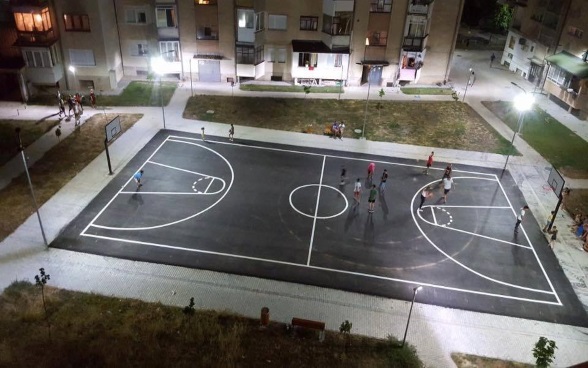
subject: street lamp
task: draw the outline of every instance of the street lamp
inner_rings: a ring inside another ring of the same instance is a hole
[[[370,74],[371,68],[368,67],[368,73],[367,77],[368,89],[366,100],[365,110],[363,127],[362,131],[362,135],[360,139],[365,139],[365,131],[367,119],[368,111],[368,107],[370,91],[371,86],[370,79]]]
[[[33,205],[34,205],[40,227],[41,232],[45,246],[47,247],[48,245],[41,218],[40,215],[38,206],[33,188],[32,183],[28,169],[28,166],[24,151],[24,149],[21,138],[20,133],[21,130],[18,126],[15,130],[17,137],[18,150],[22,153],[21,154],[25,171],[27,178],[33,201]]]
[[[511,147],[507,156],[503,170],[502,169],[501,178],[504,173],[506,169],[510,156],[514,147],[514,142],[516,135],[521,132],[524,120],[525,113],[531,109],[534,103],[534,97],[530,94],[525,92],[515,96],[513,102],[514,106],[519,112],[519,116],[517,124],[517,130],[513,134],[511,142]],[[515,84],[518,87],[522,89],[521,87]]]
[[[74,79],[73,89],[76,90],[77,90],[76,70],[76,68],[72,65],[70,65],[68,69],[73,75]]]
[[[151,59],[151,65],[152,69],[159,77],[159,90],[162,112],[164,129],[166,129],[165,111],[164,109],[162,89],[162,84],[161,79],[164,72],[165,65],[164,60],[160,57],[155,57]]]
[[[462,102],[465,101],[466,93],[467,95],[468,86],[469,86],[471,82],[472,87],[473,86],[475,79],[475,73],[473,69],[471,68],[469,68],[468,80],[467,81],[463,97]]]
[[[422,288],[422,286],[418,286],[413,288],[413,297],[412,299],[409,313],[406,326],[402,343],[401,347],[404,347],[407,335],[407,333],[410,321],[412,311],[416,296],[416,295]]]

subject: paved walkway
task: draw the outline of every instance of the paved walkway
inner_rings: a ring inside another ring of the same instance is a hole
[[[0,289],[17,279],[30,279],[43,266],[51,275],[51,285],[65,288],[184,306],[193,295],[198,307],[231,310],[247,316],[258,317],[262,305],[270,308],[272,319],[285,322],[295,316],[326,321],[329,329],[336,329],[345,318],[354,323],[354,333],[380,337],[389,335],[402,336],[410,303],[329,289],[213,272],[123,260],[45,248],[42,243],[36,216],[31,216],[19,229],[0,244]],[[508,317],[490,315],[419,304],[417,298],[407,340],[416,346],[420,356],[430,367],[453,367],[450,352],[462,352],[533,363],[531,350],[540,335],[557,341],[556,366],[565,366],[588,360],[588,329]],[[463,90],[469,67],[475,68],[477,77],[475,85],[468,90],[466,101],[504,136],[510,139],[513,133],[480,104],[481,100],[501,98],[508,101],[517,92],[509,81],[515,81],[526,88],[525,82],[510,73],[487,68],[490,52],[458,51],[451,81],[458,91]],[[49,242],[81,211],[112,178],[106,173],[105,158],[103,153],[88,166],[40,209]],[[423,160],[432,148],[348,139],[336,141],[321,136],[244,127],[236,123],[236,138],[340,150]],[[555,207],[556,197],[544,187],[550,165],[518,137],[514,145],[524,155],[511,158],[509,167],[538,221],[543,223],[550,210]],[[115,171],[124,166],[162,127],[161,108],[111,108],[108,112],[143,112],[144,118],[111,145],[110,151]],[[555,252],[581,300],[588,307],[588,255],[579,249],[580,244],[568,231],[562,231]],[[197,133],[202,125],[206,126],[207,134],[225,136],[229,127],[224,124],[189,121],[181,117],[187,99],[192,93],[189,83],[183,83],[165,109],[167,128]],[[437,160],[499,168],[505,163],[501,155],[435,148]],[[31,106],[17,112],[17,104],[0,103],[0,114],[6,118],[36,119],[56,113],[54,108]],[[587,139],[586,123],[573,118],[548,100],[540,103],[557,118]],[[25,150],[30,163],[34,162],[58,142],[53,131]],[[195,84],[191,85],[195,94],[231,94],[230,86],[222,84]],[[22,171],[22,163],[17,157],[0,170],[0,186]],[[445,96],[423,97],[406,96],[386,87],[386,99],[451,99]],[[341,98],[366,98],[367,88],[348,88]],[[563,213],[556,223],[563,229],[570,219]],[[63,123],[63,136],[70,134],[73,123]],[[103,112],[86,108],[85,117]],[[334,96],[312,94],[307,98],[326,98]],[[371,90],[373,98],[379,98],[376,91]],[[283,94],[301,98],[301,94]],[[235,89],[235,95],[244,93]]]

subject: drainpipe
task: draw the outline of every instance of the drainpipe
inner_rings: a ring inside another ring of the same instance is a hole
[[[179,6],[179,1],[176,0],[175,4],[176,6],[178,16],[177,17],[177,24],[176,26],[178,30],[178,42],[180,49],[178,52],[179,54],[181,71],[180,78],[181,82],[184,78],[184,74],[183,53],[183,48],[181,43],[180,32],[181,27],[180,26],[180,18],[179,13],[180,15]],[[218,6],[217,4],[217,8],[218,10]]]
[[[458,16],[456,20],[456,25],[454,31],[454,35],[452,44],[452,48],[448,59],[446,71],[444,79],[444,84],[447,82],[449,75],[451,64],[455,51],[456,43],[459,30],[460,22],[462,16],[465,0],[460,0],[460,8]]]
[[[121,68],[122,74],[124,77],[124,61],[121,43],[120,30],[119,31],[118,16],[116,2],[116,0],[113,0],[113,4],[115,19],[116,29],[117,33],[119,50],[121,59]],[[117,83],[118,85],[118,80]]]
[[[404,41],[405,36],[406,38],[406,26],[408,18],[409,12],[409,8],[410,4],[407,4],[406,14],[404,18],[403,26],[401,34],[400,43],[401,47],[400,48],[400,53],[399,58],[397,64],[397,70],[396,74],[394,78],[394,84],[396,87],[400,75],[400,71],[402,63],[404,51],[403,47]]]

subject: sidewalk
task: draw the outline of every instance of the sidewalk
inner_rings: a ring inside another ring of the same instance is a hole
[[[36,218],[32,217],[0,245],[0,289],[18,279],[29,279],[43,266],[51,276],[50,284],[57,287],[184,306],[191,297],[195,297],[197,307],[230,310],[247,316],[258,317],[262,306],[270,307],[272,319],[285,322],[296,315],[325,321],[329,329],[336,329],[343,320],[348,319],[354,324],[354,333],[383,337],[389,334],[402,337],[410,303],[400,301],[304,285],[185,268],[115,259],[54,249],[44,249]],[[588,360],[588,329],[515,318],[491,315],[419,304],[417,298],[407,339],[429,367],[453,367],[450,352],[462,352],[533,363],[531,350],[540,335],[557,341],[556,366],[567,366]],[[97,158],[40,209],[49,242],[80,212],[111,179],[106,173],[103,154]],[[432,148],[348,139],[336,141],[320,136],[245,127],[236,124],[236,138],[313,147],[423,160]],[[526,198],[537,220],[542,223],[556,202],[555,196],[544,188],[548,164],[523,141],[517,138],[514,145],[524,155],[511,158],[509,169]],[[143,113],[145,117],[112,144],[110,152],[115,172],[123,166],[162,128],[161,108],[113,108],[106,111]],[[555,250],[561,264],[584,304],[588,307],[588,255],[577,249],[578,244],[563,230]],[[196,133],[204,124],[208,135],[225,136],[229,126],[222,124],[190,121],[182,118],[182,111],[191,92],[189,83],[185,83],[175,93],[169,105],[165,108],[167,128]],[[477,86],[468,90],[466,101],[503,135],[512,137],[512,132],[482,106],[479,101],[493,98],[481,94],[503,93],[510,81],[506,78],[499,86],[496,78],[483,72],[477,73]],[[434,148],[437,160],[465,164],[502,168],[505,158],[499,155]],[[38,159],[56,142],[54,132],[50,132],[26,151],[31,161]],[[231,88],[222,84],[194,84],[196,94],[231,94]],[[19,114],[24,118],[46,116],[55,112],[55,108],[31,106]],[[365,98],[368,89],[356,86],[341,98]],[[15,106],[0,105],[0,112],[4,117],[16,118]],[[417,99],[386,88],[386,99]],[[22,170],[12,162],[0,170],[0,177]],[[307,98],[332,98],[332,95],[310,94]],[[102,111],[86,109],[84,117]],[[565,216],[557,220],[562,225],[570,221]],[[453,80],[456,90],[460,88],[460,78]],[[378,99],[377,90],[372,90],[371,98]],[[452,100],[450,96],[434,96],[440,98]],[[272,93],[258,92],[264,97]]]

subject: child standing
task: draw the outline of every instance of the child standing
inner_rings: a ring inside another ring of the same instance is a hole
[[[551,211],[551,213],[548,217],[544,229],[543,227],[543,232],[547,232],[550,225],[552,223],[554,219],[555,211]]]
[[[141,170],[134,174],[133,178],[137,184],[137,189],[138,189],[142,186],[141,179],[143,175],[144,171],[145,170]]]
[[[375,205],[376,197],[378,192],[376,188],[376,185],[372,185],[372,187],[370,191],[368,202],[368,212],[373,214]]]
[[[553,226],[551,230],[550,232],[549,230],[549,234],[551,234],[551,238],[549,244],[549,246],[553,251],[555,242],[557,239],[557,232],[558,234],[557,226]]]
[[[230,125],[229,134],[229,140],[232,141],[233,141],[234,133],[234,125],[232,124]]]
[[[434,151],[432,151],[430,155],[429,155],[426,163],[426,167],[423,174],[428,175],[429,168],[432,166],[433,162]]]
[[[354,198],[358,204],[359,204],[361,196],[361,183],[360,178],[357,178],[357,181],[355,182],[354,189]]]

